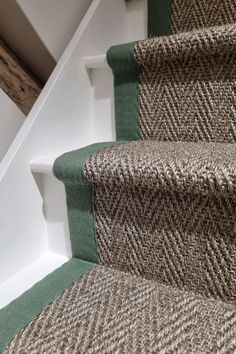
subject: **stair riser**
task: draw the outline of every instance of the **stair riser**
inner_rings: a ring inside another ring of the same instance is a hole
[[[134,188],[129,189],[116,187],[111,188],[96,186],[95,194],[96,228],[99,252],[101,263],[151,279],[183,289],[192,290],[207,296],[211,296],[229,301],[235,300],[236,283],[235,279],[236,269],[236,236],[234,232],[235,212],[236,202],[231,199],[218,198],[176,193],[169,193],[153,190],[145,190]]]
[[[131,44],[112,47],[107,54],[108,62],[112,69],[114,76],[117,138],[121,140],[147,140],[170,141],[236,143],[235,106],[235,84],[236,80],[235,51],[235,43],[236,29],[235,25],[228,25],[217,28],[212,28],[194,32],[185,33],[164,37],[158,37],[141,41]]]
[[[236,143],[235,107],[234,102],[236,74],[235,59],[235,54],[225,54],[223,58],[222,56],[217,57],[211,56],[200,59],[197,58],[181,59],[159,65],[155,63],[141,67],[139,79],[139,117],[140,133],[141,139],[145,140],[152,139],[160,141],[193,141]],[[188,53],[182,53],[183,57]]]

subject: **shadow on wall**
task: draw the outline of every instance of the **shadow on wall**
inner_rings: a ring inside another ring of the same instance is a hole
[[[71,258],[71,249],[69,228],[68,223],[65,192],[63,183],[58,180],[52,175],[48,175],[34,172],[33,175],[35,182],[42,199],[42,213],[44,217],[47,222],[47,241],[48,247],[51,252],[65,256]],[[60,206],[58,209],[58,204]]]
[[[50,75],[56,64],[56,62],[42,41],[16,1],[12,0],[0,0],[0,35],[3,40],[32,72],[36,76],[43,82],[45,83]]]
[[[11,100],[4,91],[0,88],[0,105],[1,109],[0,114],[0,163],[5,154],[15,137],[18,131],[23,123],[25,119],[24,115]]]
[[[68,44],[74,33],[79,25],[92,1],[93,0],[40,0],[36,1],[28,0],[0,0],[0,35],[6,43],[15,53],[43,83],[45,83]]]

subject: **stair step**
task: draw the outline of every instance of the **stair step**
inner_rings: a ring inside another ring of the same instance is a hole
[[[182,61],[192,58],[202,58],[210,56],[219,55],[223,53],[226,55],[230,53],[234,53],[234,35],[236,30],[235,25],[229,25],[227,26],[222,26],[185,33],[161,38],[157,37],[153,39],[149,39],[142,41],[140,41],[137,47],[137,61],[140,66],[146,66],[147,62],[151,66],[157,66],[166,62],[172,62],[176,60]]]
[[[69,209],[69,220],[73,226],[72,234],[79,247],[78,237],[80,230],[89,230],[86,240],[93,235],[94,222],[89,225],[81,210],[85,210],[84,205],[76,204],[79,199],[84,181],[83,176],[92,186],[94,200],[89,192],[87,200],[91,200],[90,208],[86,205],[87,210],[96,210],[96,233],[93,237],[97,239],[100,260],[106,265],[183,289],[226,301],[235,301],[235,271],[236,255],[235,238],[236,156],[236,144],[176,142],[136,141],[113,146],[94,144],[85,149],[69,153],[58,159],[55,168],[55,174],[67,187],[67,194]],[[75,223],[75,210],[79,222]]]
[[[173,2],[168,0],[164,2],[166,6],[162,6],[158,1],[154,0],[152,1],[148,1],[148,11],[149,15],[148,22],[148,31],[149,37],[153,36],[157,36],[182,33],[192,32],[197,29],[201,29],[213,27],[221,25],[232,24],[236,22],[235,6],[236,6],[234,1],[221,2],[222,6],[218,6],[218,2],[215,0],[211,1],[212,8],[211,9],[211,14],[209,17],[209,5],[207,1],[199,2],[200,1],[192,2],[185,0],[176,0]]]
[[[198,141],[228,143],[236,143],[235,107],[234,103],[234,85],[236,78],[234,40],[236,33],[236,25],[222,26],[169,36],[162,36],[139,41],[133,45],[127,44],[114,46],[107,52],[108,60],[114,75],[114,83],[117,88],[115,99],[116,127],[116,135],[118,140],[137,140],[180,141]]]
[[[236,313],[235,308],[224,303],[205,298],[189,292],[185,292],[150,281],[122,272],[98,265],[76,281],[59,296],[32,322],[28,324],[7,349],[6,354],[31,352],[44,353],[55,353],[59,347],[61,352],[78,352],[77,347],[83,353],[163,353],[215,353],[223,341],[228,350],[221,353],[233,353],[231,344],[234,338],[236,330],[234,320]],[[106,352],[104,348],[109,348]]]
[[[140,141],[121,145],[108,150],[104,150],[92,156],[86,165],[86,175],[89,182],[99,185],[134,186],[144,188],[173,192],[188,193],[202,195],[208,195],[220,197],[230,197],[234,198],[236,194],[236,165],[235,160],[236,148],[236,144],[198,143],[192,143],[182,142],[176,143],[170,142]]]

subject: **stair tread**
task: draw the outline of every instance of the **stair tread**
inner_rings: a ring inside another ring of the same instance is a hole
[[[236,194],[236,144],[201,143],[173,142],[137,141],[102,150],[91,156],[86,165],[86,177],[88,181],[95,184],[110,185],[136,186],[143,188],[154,188],[163,190],[221,196],[234,197]]]
[[[233,53],[235,49],[235,42],[236,24],[228,24],[230,25],[217,26],[209,28],[205,28],[198,30],[165,36],[151,38],[140,41],[141,48],[138,47],[142,53],[141,59],[139,61],[139,65],[145,65],[160,64],[165,61],[184,60],[194,57],[197,58],[218,55]]]
[[[203,0],[195,0],[191,1],[187,0],[177,0],[165,1],[165,6],[161,6],[159,2],[154,0],[148,2],[149,14],[149,19],[148,24],[149,28],[149,36],[175,33],[187,32],[193,30],[231,23],[236,23],[236,15],[235,13],[236,5],[234,0],[230,0],[219,2],[216,0],[211,0],[210,2]],[[162,21],[164,17],[165,21]]]
[[[5,354],[17,351],[58,352],[58,350],[64,352],[77,352],[78,347],[82,353],[122,352],[126,353],[143,352],[167,353],[172,352],[214,352],[223,347],[225,352],[230,352],[236,337],[236,310],[235,306],[226,303],[205,298],[190,292],[185,292],[103,266],[96,266],[68,288],[60,295],[34,320],[22,331],[12,341]]]
[[[84,61],[86,68],[90,69],[97,68],[101,68],[106,67],[108,66],[106,56],[106,54],[102,54],[100,55],[90,56],[84,57]]]
[[[47,156],[33,159],[30,161],[30,167],[32,172],[47,174],[53,174],[53,166],[55,159],[60,155],[49,155],[51,156]]]

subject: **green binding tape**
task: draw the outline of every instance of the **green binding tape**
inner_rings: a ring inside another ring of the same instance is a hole
[[[37,316],[61,293],[70,285],[77,280],[77,279],[90,270],[95,266],[94,264],[76,259],[72,259],[47,276],[22,295],[0,311],[0,353],[3,353],[15,336],[20,331],[25,327]]]
[[[99,260],[96,236],[93,195],[94,191],[93,186],[84,178],[84,171],[86,160],[93,154],[103,149],[124,143],[121,141],[119,142],[112,142],[98,143],[70,152],[64,154],[55,160],[53,169],[54,175],[65,184],[67,202],[67,206],[72,252],[73,257],[97,264]]]
[[[148,0],[148,35],[149,37],[158,36],[170,35],[171,33],[171,22],[172,4],[172,0]]]
[[[134,49],[135,43],[129,43],[111,47],[107,53],[107,61],[113,72],[114,80],[115,111],[116,129],[116,140],[139,140],[139,123],[138,100],[139,100],[138,93],[138,67],[134,59]]]

